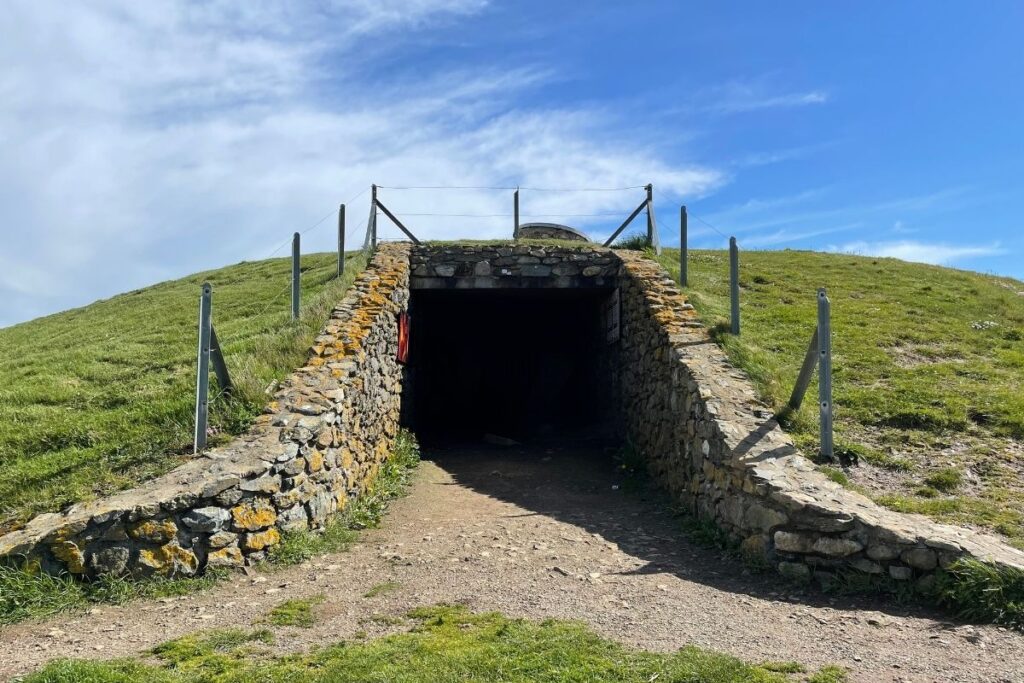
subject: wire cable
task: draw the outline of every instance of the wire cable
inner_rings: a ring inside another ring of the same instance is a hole
[[[633,190],[646,188],[645,185],[611,188],[554,188],[511,186],[389,186],[377,185],[378,189],[399,190],[498,190],[505,191],[524,190],[542,192],[609,192]]]

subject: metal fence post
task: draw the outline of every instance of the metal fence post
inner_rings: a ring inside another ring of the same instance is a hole
[[[729,238],[730,286],[731,312],[731,333],[735,335],[740,335],[740,315],[739,292],[739,265],[738,248],[735,236]]]
[[[372,186],[371,207],[371,249],[375,250],[377,243],[377,209],[378,205],[377,200],[377,187],[374,183]]]
[[[230,377],[222,350],[218,340],[215,328],[211,321],[210,330],[211,334],[210,345],[210,359],[222,394],[226,397],[231,396],[233,389],[233,384]]]
[[[818,289],[818,347],[820,428],[821,456],[826,462],[834,459],[833,445],[832,378],[830,312],[830,302],[826,294],[826,289]]]
[[[345,237],[346,209],[345,204],[340,204],[338,216],[338,251],[337,274],[338,279],[344,275],[345,258]]]
[[[792,393],[787,405],[792,411],[796,411],[800,408],[816,364],[818,359],[819,346],[818,339],[818,330],[816,327],[813,333]]]
[[[649,184],[645,187],[647,196],[646,202],[647,214],[648,245],[654,250],[655,254],[660,255],[662,251],[660,243],[660,238],[658,233],[653,200],[653,185]]]
[[[298,320],[299,316],[300,298],[300,233],[296,232],[293,236],[292,245],[292,271],[291,276],[292,282],[291,311],[293,320]]]
[[[517,188],[514,192],[514,229],[513,238],[518,240],[519,234],[520,215],[519,202],[519,189]]]
[[[204,283],[201,288],[199,312],[196,392],[195,411],[194,453],[198,453],[205,448],[208,416],[209,369],[211,342],[211,287],[209,283]]]
[[[687,270],[688,254],[687,236],[688,224],[687,208],[683,204],[680,208],[680,285],[684,287],[688,286],[688,274]]]

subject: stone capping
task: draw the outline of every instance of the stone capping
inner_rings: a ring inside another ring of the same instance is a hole
[[[621,262],[610,249],[580,242],[554,244],[521,244],[512,242],[497,244],[430,243],[413,247],[411,254],[411,289],[586,288],[611,288],[615,286]]]
[[[777,424],[770,410],[758,402],[748,377],[730,365],[723,350],[713,342],[679,288],[659,264],[637,252],[617,251],[624,265],[621,281],[623,339],[622,361],[623,412],[627,433],[648,461],[652,473],[696,515],[710,519],[742,543],[745,554],[765,558],[783,574],[800,579],[813,575],[826,581],[835,570],[849,568],[898,580],[915,580],[923,586],[934,580],[934,571],[966,556],[1006,567],[1024,569],[1024,553],[994,537],[965,528],[939,524],[923,516],[894,512],[829,480],[803,456]]]
[[[163,476],[114,496],[73,506],[64,512],[38,515],[22,529],[0,537],[0,556],[20,558],[43,571],[93,577],[103,574],[143,576],[153,574],[172,576],[197,574],[206,567],[236,566],[262,559],[285,531],[317,528],[368,485],[391,450],[397,432],[403,371],[397,361],[397,314],[408,307],[408,244],[382,244],[317,336],[306,364],[290,376],[248,432],[223,447],[209,450]]]

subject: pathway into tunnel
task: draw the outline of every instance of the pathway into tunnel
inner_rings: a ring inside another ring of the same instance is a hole
[[[275,652],[299,651],[361,634],[366,638],[404,630],[411,625],[400,618],[414,607],[459,601],[478,611],[497,610],[515,617],[581,619],[603,635],[632,646],[671,652],[690,643],[731,653],[750,661],[796,661],[814,668],[833,663],[850,668],[852,681],[967,681],[1024,680],[1024,635],[1001,629],[950,624],[937,615],[868,599],[830,597],[747,569],[733,557],[695,541],[661,495],[627,479],[615,458],[616,446],[465,446],[426,449],[409,496],[395,501],[380,528],[368,532],[347,552],[318,557],[298,567],[234,575],[228,582],[209,591],[153,602],[139,601],[82,614],[0,629],[7,650],[0,662],[0,679],[22,673],[56,656],[108,658],[137,653],[172,638],[201,629],[266,626],[266,614],[285,599],[320,597],[314,629],[285,629],[275,634]],[[376,596],[372,589],[383,584],[392,589]]]

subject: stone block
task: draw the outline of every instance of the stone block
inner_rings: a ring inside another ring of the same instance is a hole
[[[776,550],[784,552],[799,553],[811,553],[813,547],[815,538],[796,533],[785,531],[776,531],[773,538]]]
[[[853,539],[822,536],[815,540],[812,546],[812,551],[818,553],[831,557],[842,557],[854,554],[863,549],[863,545]]]
[[[215,550],[209,553],[207,557],[207,566],[215,568],[220,567],[241,567],[244,563],[244,559],[239,547],[230,546]]]
[[[778,564],[777,568],[780,574],[785,577],[793,580],[802,581],[808,580],[810,576],[810,568],[804,563],[783,561]]]
[[[273,506],[268,502],[262,499],[251,499],[231,509],[234,525],[237,529],[252,531],[272,526],[276,522],[277,514]]]
[[[89,566],[93,573],[97,575],[109,574],[114,575],[120,575],[126,572],[130,556],[130,548],[126,545],[115,545],[101,548],[90,553]]]
[[[195,509],[185,514],[182,518],[183,525],[193,531],[208,533],[214,533],[223,530],[227,525],[231,517],[230,513],[225,509],[213,506]]]
[[[936,568],[938,562],[936,553],[932,550],[925,548],[914,548],[902,551],[900,558],[906,564],[914,568],[925,571],[930,571]]]

